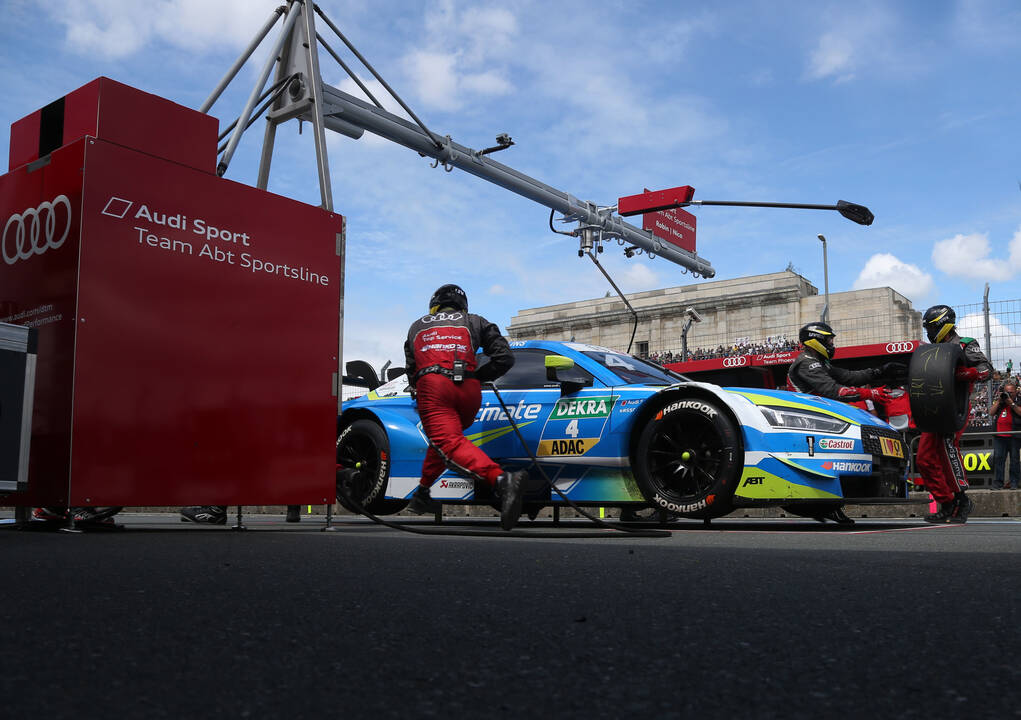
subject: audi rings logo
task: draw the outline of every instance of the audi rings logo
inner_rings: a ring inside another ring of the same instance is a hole
[[[910,341],[903,341],[901,342],[894,342],[886,344],[885,349],[888,354],[911,352],[914,350],[914,342]]]
[[[38,206],[13,215],[5,223],[0,243],[0,251],[6,264],[12,265],[19,260],[26,260],[35,255],[41,255],[49,249],[57,249],[64,243],[71,229],[71,207],[69,199],[63,194],[50,201],[43,202]]]
[[[746,366],[748,363],[748,358],[745,356],[739,356],[735,357],[729,357],[723,359],[723,368],[736,368]]]

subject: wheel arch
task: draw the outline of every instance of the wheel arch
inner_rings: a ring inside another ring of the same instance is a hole
[[[684,386],[667,388],[651,397],[642,405],[633,422],[629,439],[629,460],[634,463],[639,438],[643,429],[648,421],[652,419],[656,412],[668,402],[685,399],[698,399],[712,401],[721,407],[724,413],[737,429],[742,445],[739,449],[743,454],[745,438],[744,426],[726,400],[719,394],[706,387],[697,385]]]

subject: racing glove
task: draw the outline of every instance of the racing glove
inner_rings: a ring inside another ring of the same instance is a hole
[[[884,387],[872,388],[842,387],[839,392],[840,399],[852,401],[859,400],[865,400],[884,401],[890,399],[889,393]]]
[[[880,371],[881,376],[889,378],[893,380],[897,380],[906,378],[908,374],[908,369],[906,365],[899,362],[892,361],[886,363],[881,366]]]
[[[982,374],[977,368],[961,366],[956,369],[955,375],[955,379],[959,381],[974,381],[980,379]]]

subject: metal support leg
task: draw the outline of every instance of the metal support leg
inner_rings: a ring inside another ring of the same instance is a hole
[[[322,531],[331,531],[334,529],[332,525],[332,512],[333,504],[326,504],[326,524]]]
[[[443,520],[443,512],[442,503],[436,503],[436,508],[434,512],[434,524],[441,524]]]
[[[15,525],[19,527],[23,527],[31,521],[31,507],[17,506],[15,509],[15,516],[14,514]]]
[[[553,505],[553,522],[555,526],[560,524],[560,505]]]
[[[243,523],[242,512],[242,506],[238,505],[237,508],[237,524],[231,529],[238,531],[243,531],[248,529]]]

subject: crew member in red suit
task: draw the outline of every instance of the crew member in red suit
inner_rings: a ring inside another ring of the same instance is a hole
[[[868,400],[887,401],[890,396],[884,387],[871,388],[861,386],[875,382],[885,376],[906,375],[906,366],[891,361],[878,368],[868,368],[860,370],[849,370],[832,365],[831,361],[835,352],[835,333],[829,324],[822,322],[812,322],[802,327],[799,332],[802,351],[790,367],[787,378],[787,390],[810,394],[851,403]],[[853,520],[845,514],[841,508],[836,508],[815,519],[821,520],[830,519],[842,524],[853,524]]]
[[[501,502],[501,526],[506,530],[512,529],[520,516],[526,471],[506,472],[463,435],[464,430],[471,426],[481,405],[481,382],[496,380],[512,367],[514,359],[508,343],[495,325],[478,315],[468,313],[467,296],[462,288],[448,283],[436,290],[429,303],[429,313],[411,324],[405,346],[407,375],[417,398],[417,407],[429,444],[419,485],[413,494],[407,510],[419,514],[433,511],[436,506],[429,489],[446,468],[490,486]],[[478,368],[476,351],[481,348],[490,361]]]
[[[974,504],[966,494],[968,485],[958,444],[964,428],[954,434],[922,433],[916,457],[916,464],[923,484],[939,505],[937,512],[928,514],[925,519],[932,523],[965,523]],[[936,305],[928,309],[921,318],[929,341],[933,343],[959,343],[964,351],[964,364],[956,369],[956,380],[969,382],[968,393],[970,398],[971,387],[974,382],[987,380],[992,372],[991,366],[975,338],[960,337],[955,330],[956,316],[952,308],[945,305]]]

